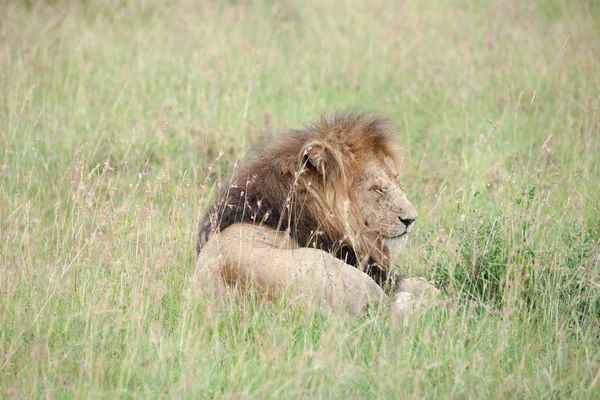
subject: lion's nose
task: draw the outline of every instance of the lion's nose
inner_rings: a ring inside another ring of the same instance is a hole
[[[400,221],[408,228],[415,220],[415,218],[408,218],[404,219],[400,217],[399,216]]]

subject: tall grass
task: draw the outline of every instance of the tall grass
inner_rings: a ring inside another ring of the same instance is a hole
[[[554,0],[470,2],[444,0],[295,2],[261,1],[92,2],[56,1],[4,2],[0,7],[0,397],[100,397],[273,398],[306,397],[597,398],[600,394],[600,108],[600,7],[593,1]],[[407,155],[402,179],[420,214],[409,249],[396,261],[410,273],[432,278],[456,304],[452,309],[433,309],[416,322],[397,322],[377,314],[349,322],[282,303],[268,304],[232,295],[226,309],[217,313],[199,293],[194,271],[194,232],[201,212],[208,206],[221,179],[251,144],[269,140],[279,131],[319,117],[323,113],[350,106],[377,112],[391,119]]]

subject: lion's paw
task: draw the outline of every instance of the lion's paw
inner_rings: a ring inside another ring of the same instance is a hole
[[[407,292],[414,295],[416,297],[426,296],[431,297],[436,297],[441,294],[441,291],[428,281],[421,277],[417,277],[415,278],[405,278],[401,281],[399,286],[400,292]]]

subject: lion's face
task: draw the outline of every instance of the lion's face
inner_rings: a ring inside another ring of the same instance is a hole
[[[366,161],[364,171],[355,179],[353,187],[358,204],[364,218],[365,223],[369,229],[380,235],[392,252],[405,243],[407,235],[410,231],[414,221],[417,217],[417,211],[408,199],[398,179],[398,173],[392,159],[385,157],[382,162],[373,156]]]

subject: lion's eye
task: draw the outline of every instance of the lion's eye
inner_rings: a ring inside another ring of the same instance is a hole
[[[378,194],[382,196],[386,193],[385,189],[379,188],[376,188],[378,187],[372,189]]]

